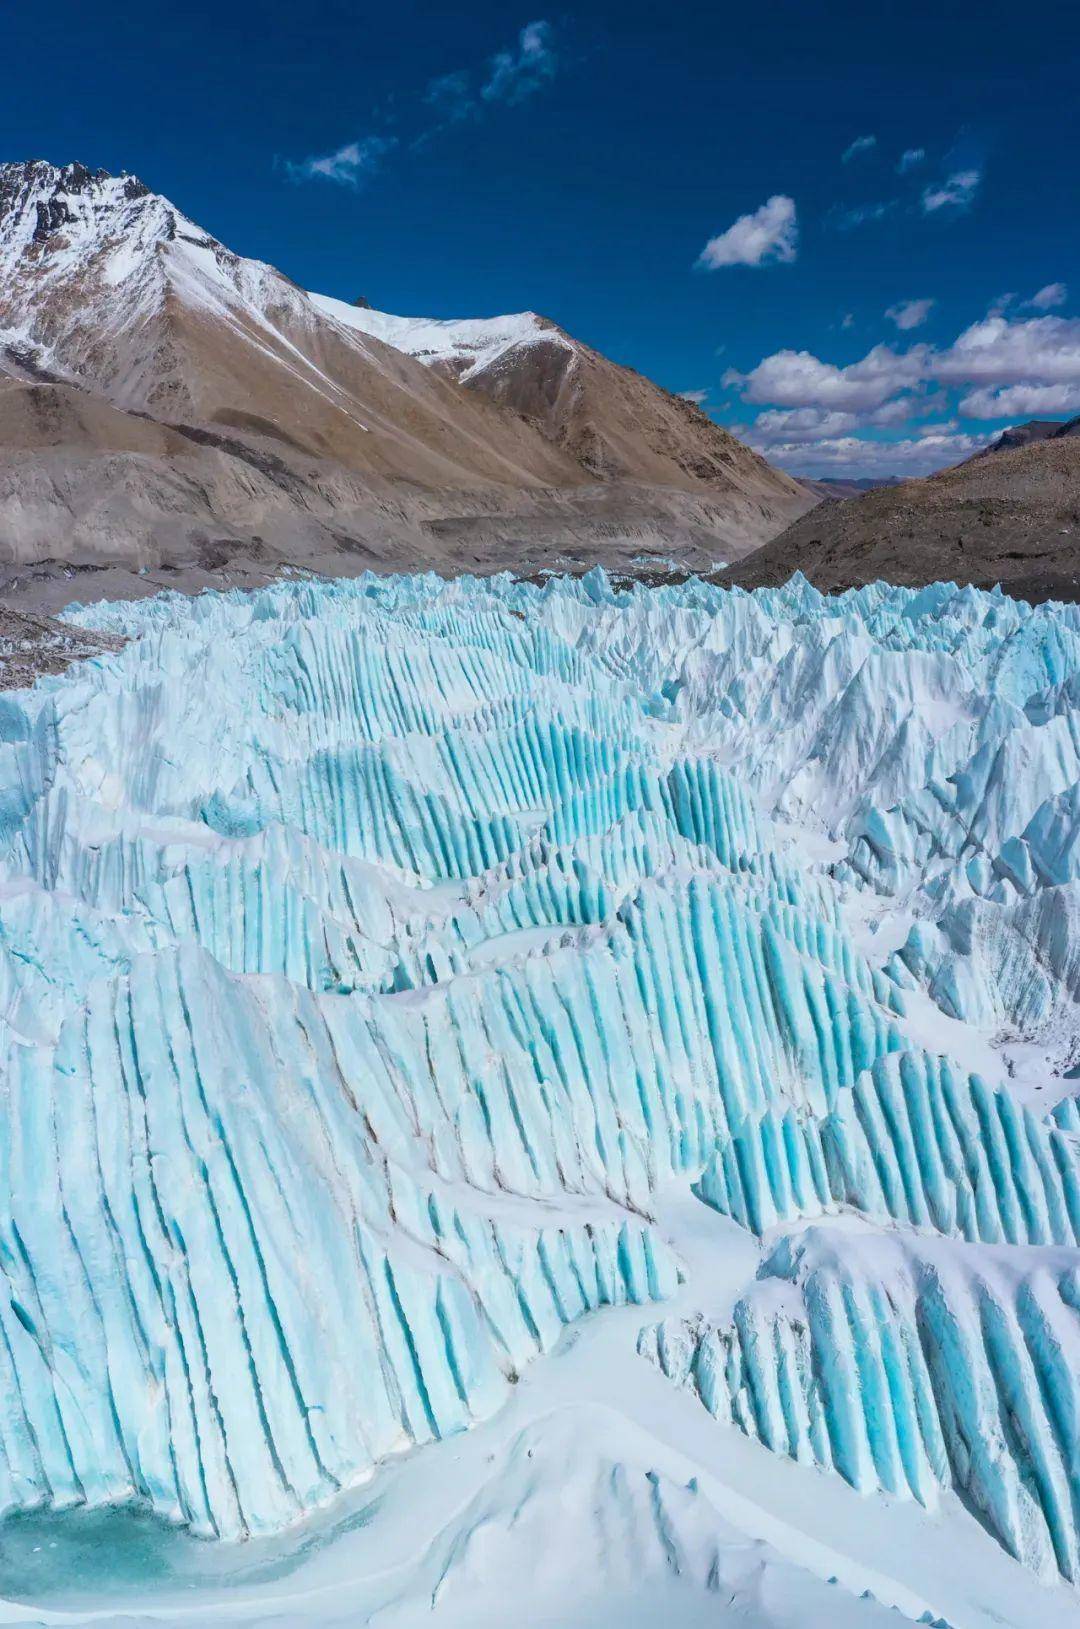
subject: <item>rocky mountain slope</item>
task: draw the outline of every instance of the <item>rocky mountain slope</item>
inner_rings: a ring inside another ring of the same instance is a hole
[[[527,419],[576,462],[601,479],[646,481],[693,491],[703,484],[755,503],[761,496],[761,463],[695,404],[661,390],[630,369],[618,365],[572,337],[548,319],[531,312],[490,319],[447,321],[398,317],[313,294],[313,303],[333,319],[392,345],[421,361],[433,372],[453,380]],[[796,482],[774,470],[778,492],[792,497]]]
[[[724,580],[749,588],[781,584],[799,569],[822,591],[837,591],[879,580],[911,586],[946,579],[988,588],[999,582],[1013,595],[1033,601],[1080,599],[1080,437],[1056,434],[989,457],[979,457],[925,479],[877,489],[847,503],[822,505],[725,573]]]
[[[0,557],[20,568],[50,559],[155,572],[165,565],[189,581],[230,567],[254,580],[286,561],[296,565],[430,563],[450,567],[528,566],[531,537],[548,549],[553,526],[592,564],[595,558],[660,550],[706,563],[744,553],[812,502],[810,495],[684,403],[559,333],[557,351],[569,360],[554,395],[526,366],[495,365],[487,387],[423,356],[394,318],[364,327],[353,308],[311,297],[271,266],[239,257],[134,177],[34,163],[0,166]]]
[[[1080,415],[1068,421],[1034,419],[1007,429],[985,448],[972,456],[979,458],[1014,449],[1036,442],[1080,435]]]

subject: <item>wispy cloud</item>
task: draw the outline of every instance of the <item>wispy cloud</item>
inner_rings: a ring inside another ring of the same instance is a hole
[[[944,182],[927,186],[922,195],[922,208],[925,213],[933,213],[945,208],[963,210],[970,206],[979,187],[982,176],[980,169],[970,168],[954,172]]]
[[[462,69],[436,77],[430,81],[424,99],[426,104],[432,107],[444,123],[456,123],[473,116],[478,109],[473,93],[471,76],[467,70]]]
[[[901,155],[896,167],[897,173],[903,175],[918,167],[925,159],[926,155],[924,147],[906,149]]]
[[[680,398],[696,405],[701,406],[707,401],[709,393],[708,389],[693,389],[684,391],[678,393]]]
[[[857,157],[870,151],[877,146],[877,137],[872,134],[866,134],[858,137],[845,149],[841,156],[843,163],[847,164]]]
[[[329,154],[309,157],[301,161],[286,161],[284,166],[290,178],[297,182],[321,180],[357,189],[379,170],[386,155],[398,145],[397,138],[370,135],[363,138],[351,141]]]
[[[849,209],[834,209],[829,217],[838,230],[851,231],[863,225],[879,220],[891,211],[896,205],[896,200],[883,200],[856,206]]]
[[[516,47],[498,52],[491,60],[488,77],[480,91],[481,98],[487,102],[502,101],[513,105],[525,100],[553,78],[557,70],[558,60],[553,45],[553,29],[547,21],[539,20],[522,27]]]
[[[1035,293],[1026,303],[1028,307],[1040,311],[1048,311],[1059,307],[1065,304],[1068,297],[1067,286],[1062,282],[1055,282],[1045,286]]]
[[[742,265],[755,267],[772,262],[790,263],[796,259],[798,235],[796,206],[792,198],[784,195],[773,195],[758,210],[740,217],[725,231],[707,242],[697,261],[699,267],[710,270]]]
[[[526,101],[554,79],[559,67],[553,26],[542,18],[524,25],[512,46],[495,52],[478,69],[462,68],[432,78],[416,101],[417,124],[423,121],[417,134],[407,141],[408,150],[417,151],[447,128],[480,118],[486,110],[499,104],[514,106]],[[296,161],[286,160],[282,166],[293,181],[327,181],[358,189],[379,170],[385,158],[399,143],[397,136],[372,134],[348,142],[333,152]]]
[[[913,299],[895,304],[886,310],[885,315],[899,330],[906,331],[916,328],[925,323],[935,302],[931,297],[922,299]]]
[[[1042,287],[1028,299],[1022,301],[1016,292],[1008,292],[997,297],[988,308],[987,317],[1003,317],[1009,311],[1033,311],[1044,313],[1057,309],[1066,303],[1068,296],[1067,286],[1062,282],[1054,282]]]

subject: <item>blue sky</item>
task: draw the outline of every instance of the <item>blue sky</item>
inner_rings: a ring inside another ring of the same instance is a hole
[[[227,4],[193,0],[161,17],[143,1],[7,3],[0,8],[9,73],[0,105],[0,158],[40,157],[133,171],[239,252],[269,260],[307,287],[405,314],[482,315],[531,307],[675,391],[701,393],[705,407],[788,467],[805,473],[919,473],[956,459],[995,428],[1030,416],[1065,417],[1080,412],[1080,18],[1077,6],[1048,1],[1026,22],[1013,3],[693,6],[620,3],[558,11],[537,0],[518,12],[502,3],[362,5],[326,0]]]

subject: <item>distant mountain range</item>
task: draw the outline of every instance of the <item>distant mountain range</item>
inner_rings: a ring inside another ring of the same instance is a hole
[[[50,560],[113,591],[119,574],[195,586],[206,580],[262,581],[285,564],[328,570],[427,563],[441,569],[540,569],[566,558],[620,565],[645,554],[698,570],[747,553],[812,505],[817,494],[769,465],[693,405],[614,363],[535,314],[454,323],[396,317],[306,292],[278,270],[237,255],[132,176],[33,162],[0,166],[0,563],[20,576]]]
[[[835,477],[800,478],[802,484],[821,499],[831,501],[840,501],[859,496],[866,492],[884,486],[900,484],[902,478],[897,476],[851,478]]]

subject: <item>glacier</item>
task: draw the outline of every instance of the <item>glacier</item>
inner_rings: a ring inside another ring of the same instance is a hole
[[[123,644],[0,700],[0,1531],[53,1514],[143,1510],[171,1528],[255,1554],[358,1500],[376,1510],[462,1442],[498,1442],[499,1475],[430,1525],[408,1583],[335,1622],[412,1622],[452,1577],[474,1623],[521,1562],[496,1546],[478,1574],[476,1532],[562,1532],[557,1484],[591,1516],[573,1524],[592,1576],[649,1593],[678,1578],[680,1623],[744,1575],[738,1533],[752,1532],[772,1593],[753,1621],[874,1621],[879,1607],[946,1622],[947,1566],[930,1594],[835,1554],[856,1496],[971,1546],[971,1587],[996,1564],[1023,1620],[1023,1576],[1040,1579],[1042,1623],[1076,1610],[1080,1529],[1080,607],[1027,605],[973,589],[872,587],[825,599],[802,580],[753,595],[703,583],[620,587],[598,571],[580,579],[360,578],[70,608],[67,620]],[[694,1469],[655,1425],[666,1409],[700,1454],[741,1455],[743,1485],[817,1488],[837,1531],[797,1543],[798,1520],[752,1522],[718,1470]],[[648,1398],[650,1425],[619,1430],[563,1388],[608,1341],[611,1392]]]

